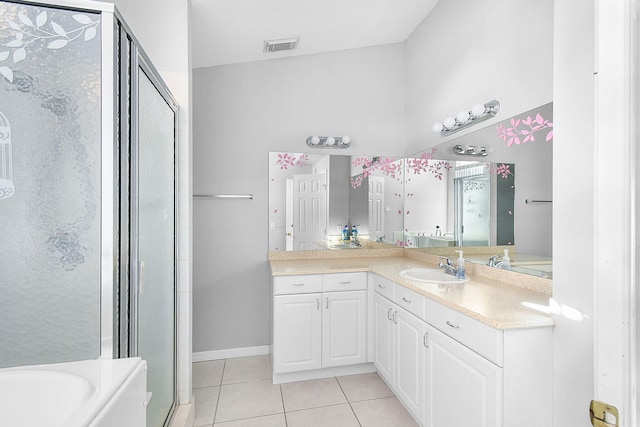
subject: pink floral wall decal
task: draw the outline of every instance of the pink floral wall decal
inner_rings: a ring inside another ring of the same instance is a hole
[[[286,170],[290,167],[299,166],[304,166],[308,165],[308,154],[302,154],[297,157],[291,154],[287,153],[278,154],[278,159],[276,164],[279,165],[281,170]]]
[[[490,163],[489,166],[489,173],[492,174],[497,174],[501,176],[501,178],[506,179],[509,175],[513,175],[510,169],[510,165],[504,164],[499,164],[501,165],[496,164],[493,168]]]
[[[420,175],[422,173],[432,173],[436,179],[442,180],[444,172],[452,168],[451,164],[445,161],[433,161],[438,148],[433,147],[430,151],[425,152],[418,158],[411,158],[407,159],[407,170],[416,175]]]
[[[352,162],[353,167],[361,167],[363,172],[349,179],[353,188],[357,188],[363,184],[365,178],[366,178],[376,171],[381,171],[384,175],[399,181],[401,179],[402,169],[402,164],[393,158],[373,157],[375,158],[361,157],[357,157]]]
[[[535,133],[543,130],[548,129],[545,139],[548,142],[553,139],[553,123],[545,119],[537,112],[535,119],[528,115],[526,119],[511,119],[511,127],[506,127],[501,124],[496,127],[498,137],[508,144],[509,149],[514,144],[518,145],[535,141]]]

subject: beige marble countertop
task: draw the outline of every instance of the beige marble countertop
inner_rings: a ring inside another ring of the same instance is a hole
[[[400,277],[399,272],[408,268],[423,267],[437,268],[437,257],[422,259],[404,256],[385,256],[377,257],[302,259],[270,259],[272,276],[334,273],[345,272],[370,271],[395,282],[497,329],[510,329],[540,327],[551,327],[555,323],[549,315],[521,305],[525,302],[547,306],[551,290],[525,286],[520,283],[513,284],[505,283],[504,277],[495,278],[487,277],[486,273],[498,269],[481,266],[468,265],[467,270],[470,280],[464,283],[443,285],[410,280]]]

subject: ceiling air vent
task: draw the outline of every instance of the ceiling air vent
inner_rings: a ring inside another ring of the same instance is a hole
[[[292,50],[296,48],[299,42],[299,37],[294,37],[296,38],[291,38],[271,40],[264,40],[264,52],[275,52],[288,50]]]

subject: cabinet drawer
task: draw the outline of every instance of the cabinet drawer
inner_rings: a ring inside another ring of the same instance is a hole
[[[336,273],[323,275],[322,289],[324,292],[331,291],[340,291],[363,290],[367,289],[367,272],[355,272],[353,273]]]
[[[380,294],[388,299],[393,301],[394,287],[397,285],[392,281],[376,274],[372,274],[372,285],[376,292]]]
[[[291,276],[277,276],[273,278],[273,291],[274,295],[291,294],[322,292],[322,275],[295,275]]]
[[[394,302],[419,318],[424,320],[425,297],[401,285],[396,285],[394,292]]]
[[[442,332],[479,354],[491,361],[499,366],[503,366],[503,331],[494,328],[432,300],[426,298],[425,320],[430,324]]]

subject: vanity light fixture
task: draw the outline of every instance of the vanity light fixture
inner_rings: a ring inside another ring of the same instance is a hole
[[[457,155],[466,156],[473,156],[486,157],[488,154],[487,148],[483,146],[477,148],[477,150],[475,146],[469,146],[465,149],[462,145],[455,145],[453,148],[453,153]]]
[[[339,137],[311,136],[306,139],[306,143],[308,147],[315,148],[339,148],[344,149],[348,148],[351,144],[351,138],[348,136]]]
[[[472,107],[470,111],[461,111],[455,118],[451,117],[445,118],[442,123],[438,122],[434,123],[432,127],[434,132],[440,132],[441,136],[448,136],[466,128],[495,116],[498,112],[500,108],[500,104],[496,99],[483,104],[477,104]]]

